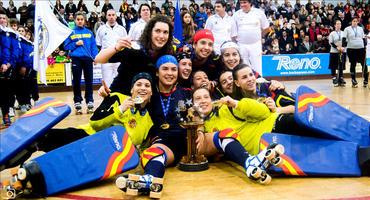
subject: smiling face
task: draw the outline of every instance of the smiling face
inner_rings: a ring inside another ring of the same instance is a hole
[[[211,85],[208,77],[206,73],[202,71],[198,71],[194,73],[193,78],[193,87],[194,89],[203,88],[211,89]]]
[[[152,89],[150,81],[146,79],[138,79],[134,84],[131,90],[131,92],[132,98],[136,98],[137,96],[141,97],[144,101],[144,102],[148,102],[152,95]]]
[[[222,91],[226,94],[231,95],[233,91],[233,78],[232,73],[231,71],[227,71],[221,74],[219,80],[220,78],[220,83]]]
[[[227,68],[231,70],[240,63],[240,55],[237,49],[233,48],[227,48],[223,50],[222,57],[223,62]]]
[[[244,67],[237,72],[237,79],[234,81],[237,87],[240,87],[242,90],[251,92],[255,92],[256,90],[256,79],[254,74],[251,68],[249,67]]]
[[[199,88],[201,89],[197,89],[193,94],[193,101],[194,105],[198,105],[200,109],[199,108],[200,113],[206,116],[212,111],[212,100],[210,94],[210,93],[207,89],[203,88]]]
[[[152,46],[153,50],[157,50],[160,49],[165,46],[169,38],[169,28],[168,24],[161,22],[157,22],[154,26],[152,30],[152,37],[151,35]]]
[[[189,78],[189,77],[192,71],[192,63],[191,59],[187,58],[186,58],[179,60],[179,77],[184,80],[190,79]]]
[[[178,69],[176,65],[172,63],[163,63],[158,70],[157,75],[159,78],[159,84],[163,86],[164,87],[170,87],[174,85],[176,83],[178,75]]]
[[[213,50],[213,46],[214,42],[210,39],[204,38],[205,39],[201,39],[194,44],[193,47],[194,47],[196,56],[202,59],[204,59],[208,58],[211,54]]]

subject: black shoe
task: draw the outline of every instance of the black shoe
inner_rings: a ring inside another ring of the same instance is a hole
[[[352,79],[352,86],[353,88],[357,88],[358,86],[358,82],[354,79]]]
[[[338,87],[339,86],[337,77],[333,77],[332,80],[334,87]]]
[[[363,83],[363,87],[366,88],[368,85],[368,81],[364,81]]]

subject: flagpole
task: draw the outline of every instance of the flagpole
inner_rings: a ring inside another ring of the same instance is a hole
[[[68,24],[68,23],[64,18],[64,17],[60,15],[59,11],[56,12],[58,15],[62,20],[64,24],[68,27],[69,27]],[[84,45],[81,45],[89,56],[93,61],[95,60],[88,50],[86,48]],[[50,0],[49,1],[48,0],[49,4],[52,8],[53,11],[55,8]],[[76,34],[75,30],[72,29],[72,31],[75,35]],[[85,18],[85,22],[86,24],[86,20]]]

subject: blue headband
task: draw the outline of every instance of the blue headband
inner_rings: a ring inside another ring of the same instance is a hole
[[[159,69],[161,65],[165,64],[166,63],[172,63],[176,65],[177,67],[178,65],[178,63],[175,57],[171,55],[164,55],[162,56],[157,60],[156,64],[156,68]]]

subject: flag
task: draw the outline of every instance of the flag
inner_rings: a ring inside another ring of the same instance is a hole
[[[180,0],[177,0],[176,5],[174,20],[174,31],[173,36],[174,38],[174,42],[177,47],[181,44],[182,44],[183,36],[183,32],[182,21],[180,13]]]
[[[71,34],[72,30],[62,24],[56,17],[51,9],[49,1],[36,1],[35,21],[34,48],[34,69],[39,72],[41,82],[46,84],[46,79],[47,57]]]

